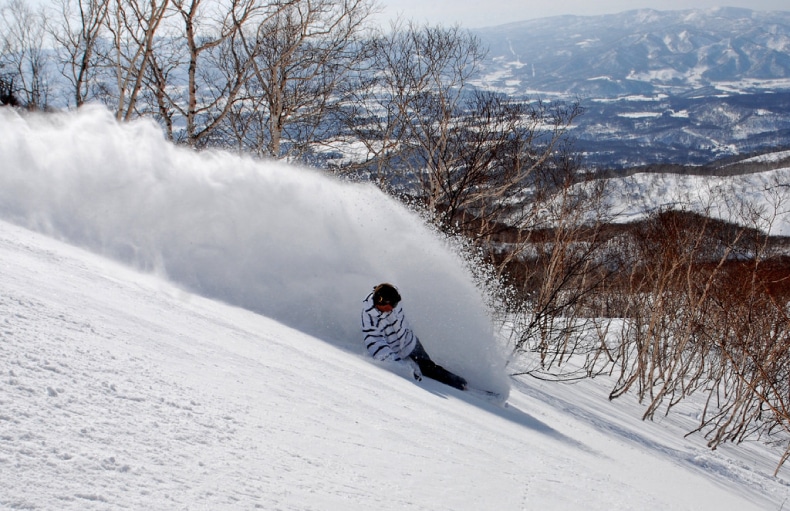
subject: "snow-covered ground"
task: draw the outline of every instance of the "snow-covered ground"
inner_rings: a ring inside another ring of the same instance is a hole
[[[49,121],[29,121],[5,113],[0,121],[0,509],[37,509],[530,510],[720,510],[782,509],[790,497],[790,467],[772,475],[783,448],[751,443],[709,451],[700,435],[682,436],[694,426],[694,410],[686,409],[655,422],[639,421],[641,407],[628,397],[608,402],[605,378],[568,385],[507,378],[496,337],[483,325],[484,309],[459,261],[412,216],[369,188],[345,185],[293,168],[290,179],[278,168],[218,153],[193,157],[158,140],[147,123],[116,126],[101,112],[90,111]],[[369,361],[346,323],[376,280],[404,281],[404,307],[418,319],[416,329],[437,359],[484,383],[511,390],[505,406],[430,381],[410,382]],[[473,368],[471,353],[486,362]],[[322,308],[340,318],[328,322]],[[450,330],[452,339],[433,333]]]
[[[608,403],[602,381],[569,386],[516,380],[505,408],[430,381],[415,384],[369,362],[361,353],[349,352],[260,315],[192,294],[153,276],[142,274],[87,252],[0,221],[0,509],[96,509],[483,510],[634,510],[729,510],[780,509],[790,494],[787,468],[776,478],[771,476],[778,453],[755,444],[708,451],[699,437],[683,438],[683,421],[640,422],[638,406],[625,400]]]

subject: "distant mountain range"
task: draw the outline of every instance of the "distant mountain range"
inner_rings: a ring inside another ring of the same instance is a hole
[[[719,157],[790,147],[790,11],[764,12],[731,8],[704,10],[668,11],[642,10],[592,17],[562,16],[515,23],[474,31],[489,49],[489,55],[475,83],[481,87],[546,100],[580,100],[586,111],[573,128],[578,148],[587,154],[587,164],[600,167],[620,167],[658,163],[703,164]]]

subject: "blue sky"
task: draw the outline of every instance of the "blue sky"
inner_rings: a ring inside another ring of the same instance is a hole
[[[535,18],[567,14],[590,15],[612,13],[641,8],[651,8],[659,10],[681,10],[690,8],[688,0],[508,0],[378,0],[384,11],[378,16],[383,20],[393,18],[400,14],[406,19],[434,24],[440,23],[447,25],[458,23],[467,28],[475,28],[495,25]],[[697,0],[694,4],[694,8],[710,8],[724,5],[765,11],[776,10],[790,10],[787,0]]]

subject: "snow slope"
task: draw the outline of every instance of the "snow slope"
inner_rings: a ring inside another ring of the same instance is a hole
[[[431,332],[458,319],[467,328],[483,330],[485,314],[459,261],[414,219],[373,189],[339,184],[307,171],[291,178],[231,155],[216,153],[197,155],[167,146],[145,122],[116,126],[102,111],[88,111],[51,120],[25,119],[0,111],[0,401],[0,509],[141,509],[456,510],[781,509],[790,496],[789,467],[771,477],[781,450],[754,443],[708,451],[699,436],[682,437],[695,424],[691,410],[650,424],[639,421],[641,407],[627,398],[607,402],[607,381],[598,379],[570,386],[508,379],[495,364],[470,369],[478,379],[512,387],[505,407],[430,381],[412,382],[371,363],[355,340],[337,338],[346,327],[325,323],[309,306],[314,300],[340,315],[355,313],[370,281],[387,270],[410,285],[409,304],[440,290],[461,292],[445,299],[456,307],[425,304],[436,320],[416,326],[428,345]],[[458,365],[469,364],[468,351],[497,362],[495,337],[459,340]],[[291,317],[267,302],[267,290],[305,313]],[[383,211],[386,236],[376,234],[360,215]],[[441,362],[458,344],[431,339]],[[387,236],[397,238],[415,253],[386,248]],[[320,294],[336,287],[354,299]],[[328,278],[333,263],[344,279]],[[255,219],[279,214],[275,223]],[[359,241],[369,234],[374,249]],[[256,250],[243,248],[243,240],[251,240]],[[327,196],[341,203],[334,210]]]
[[[515,381],[507,407],[497,406],[434,382],[413,383],[353,354],[260,315],[191,294],[156,277],[144,275],[87,252],[0,221],[0,509],[125,509],[474,510],[779,509],[790,494],[786,472],[770,477],[776,454],[756,445],[707,451],[699,438],[683,439],[676,425],[639,422],[634,404],[607,402],[603,389],[590,382],[572,387]]]

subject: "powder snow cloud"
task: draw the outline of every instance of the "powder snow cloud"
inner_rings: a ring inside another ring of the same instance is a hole
[[[501,345],[497,344],[483,301],[461,259],[412,213],[371,185],[345,183],[309,169],[263,161],[219,151],[196,152],[167,142],[153,121],[116,122],[110,112],[98,106],[70,113],[51,115],[21,115],[9,109],[0,110],[0,217],[151,272],[160,273],[190,291],[264,314],[348,350],[362,351],[359,318],[361,303],[374,285],[386,280],[400,287],[406,313],[432,357],[464,375],[473,384],[504,392],[508,388]]]

